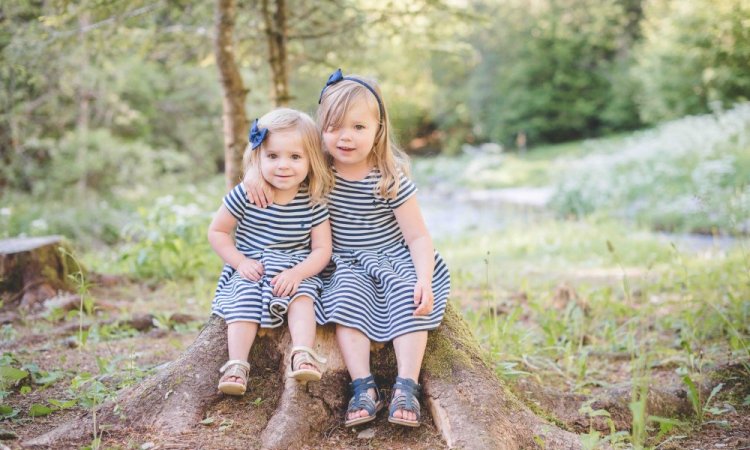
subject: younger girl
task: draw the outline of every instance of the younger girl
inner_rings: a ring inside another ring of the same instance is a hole
[[[331,161],[336,183],[328,198],[334,247],[332,266],[324,274],[323,308],[326,323],[337,323],[337,340],[352,381],[354,393],[349,403],[344,425],[352,426],[372,421],[385,403],[371,375],[369,361],[371,341],[384,342],[393,341],[398,368],[389,410],[389,421],[401,425],[419,427],[420,413],[418,377],[427,342],[427,330],[435,329],[441,323],[449,292],[449,273],[441,257],[435,252],[415,195],[416,188],[408,177],[408,157],[393,143],[386,107],[375,81],[355,76],[344,77],[339,69],[329,79],[321,94],[317,120],[323,134],[324,149]],[[263,193],[251,175],[244,182],[254,186],[250,193],[256,201]]]
[[[278,327],[287,311],[293,346],[289,376],[301,380],[319,380],[322,374],[313,361],[324,362],[311,348],[314,344],[316,320],[322,317],[319,301],[322,282],[316,275],[329,263],[331,255],[331,233],[327,209],[319,204],[333,182],[320,151],[320,137],[314,122],[306,114],[290,109],[276,109],[255,121],[250,132],[250,142],[245,152],[243,163],[246,173],[252,170],[273,188],[275,204],[265,210],[249,204],[243,187],[240,183],[225,197],[209,228],[208,238],[212,247],[226,263],[217,287],[212,312],[227,321],[229,361],[221,368],[222,375],[218,387],[225,394],[242,395],[245,391],[250,367],[247,361],[258,327]]]

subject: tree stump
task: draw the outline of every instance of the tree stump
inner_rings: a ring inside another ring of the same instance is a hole
[[[4,308],[17,308],[28,311],[34,309],[43,301],[54,296],[60,291],[74,291],[75,289],[68,276],[69,272],[80,270],[70,256],[70,251],[64,252],[59,251],[61,247],[69,250],[67,245],[61,236],[48,236],[31,238],[17,238],[0,240],[0,297],[3,301]]]
[[[559,428],[534,414],[509,391],[482,357],[480,349],[460,315],[449,305],[442,325],[430,334],[421,380],[424,387],[423,405],[431,411],[434,423],[450,448],[526,449],[526,448],[580,449],[578,436]],[[195,341],[178,359],[137,385],[122,392],[115,401],[104,405],[97,411],[96,422],[129,429],[142,429],[160,433],[182,433],[197,425],[206,410],[221,398],[217,385],[220,367],[227,360],[226,325],[222,319],[212,316]],[[334,326],[318,328],[315,350],[329,358],[322,381],[303,384],[287,379],[275,412],[261,435],[262,447],[270,449],[286,449],[316,442],[329,424],[342,420],[348,399],[348,375],[336,343]],[[290,336],[285,328],[268,332],[255,339],[250,358],[253,374],[261,374],[268,368],[273,368],[279,377],[284,377],[289,358]],[[50,448],[91,436],[95,422],[90,412],[26,443],[23,446]],[[372,351],[373,373],[380,386],[389,387],[396,375],[395,355],[391,345],[376,345]]]

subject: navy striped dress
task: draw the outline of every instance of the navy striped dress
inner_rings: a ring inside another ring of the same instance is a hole
[[[230,265],[225,264],[219,279],[212,306],[212,313],[224,318],[226,322],[247,321],[259,323],[261,327],[270,328],[281,326],[290,302],[302,295],[310,296],[314,300],[316,321],[323,324],[323,312],[319,301],[322,288],[322,279],[316,276],[303,280],[294,296],[278,297],[273,295],[270,281],[275,275],[303,261],[310,253],[311,229],[329,218],[327,207],[319,205],[311,206],[309,194],[301,189],[292,201],[285,205],[272,204],[266,210],[249,203],[245,190],[240,183],[224,197],[223,203],[238,222],[235,232],[235,244],[237,249],[247,257],[260,261],[264,265],[265,275],[257,282],[245,279]]]
[[[436,252],[432,287],[435,300],[433,312],[426,316],[413,316],[416,306],[413,299],[416,274],[413,262],[393,211],[409,199],[418,190],[406,176],[401,176],[399,192],[395,199],[386,199],[375,193],[374,189],[380,178],[380,172],[374,168],[364,180],[348,181],[336,174],[335,187],[327,199],[333,236],[333,251],[332,262],[323,274],[324,287],[322,301],[326,323],[337,323],[360,330],[372,341],[387,342],[406,333],[437,328],[442,320],[450,288],[449,272],[441,256]]]

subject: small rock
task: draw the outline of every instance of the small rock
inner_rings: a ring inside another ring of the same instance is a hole
[[[357,436],[358,439],[371,439],[375,437],[375,429],[373,428],[368,428],[368,429],[361,431]]]
[[[0,440],[6,440],[17,439],[18,437],[16,433],[10,430],[0,428]]]
[[[151,338],[158,339],[162,338],[168,335],[168,331],[164,329],[160,328],[155,328],[151,330],[146,334],[146,335]]]
[[[142,450],[149,450],[155,448],[155,444],[152,442],[147,442],[143,444],[142,444],[140,448]]]

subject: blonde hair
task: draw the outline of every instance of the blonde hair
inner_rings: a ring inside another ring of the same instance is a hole
[[[356,78],[366,83],[375,90],[380,98],[383,109],[381,116],[380,107],[376,98],[366,87],[354,81],[348,80],[343,80],[326,88],[317,113],[317,119],[323,133],[330,127],[336,128],[341,125],[347,112],[356,102],[365,101],[375,116],[380,119],[379,128],[375,136],[372,150],[368,156],[368,162],[374,165],[381,172],[381,179],[375,187],[375,191],[385,198],[392,199],[397,196],[400,186],[400,175],[410,176],[408,156],[396,144],[390,129],[389,115],[379,87],[375,80],[355,75],[348,75],[348,77]],[[328,154],[329,163],[333,158]]]
[[[305,153],[309,162],[309,168],[307,178],[303,183],[306,187],[313,203],[318,204],[323,203],[327,195],[333,187],[334,179],[330,167],[321,149],[321,134],[312,118],[303,112],[288,108],[278,108],[267,113],[258,120],[258,127],[268,129],[268,135],[259,148],[253,150],[251,144],[247,145],[243,157],[243,169],[246,174],[251,169],[260,174],[260,152],[267,144],[267,140],[272,134],[284,131],[295,130],[299,133]]]

